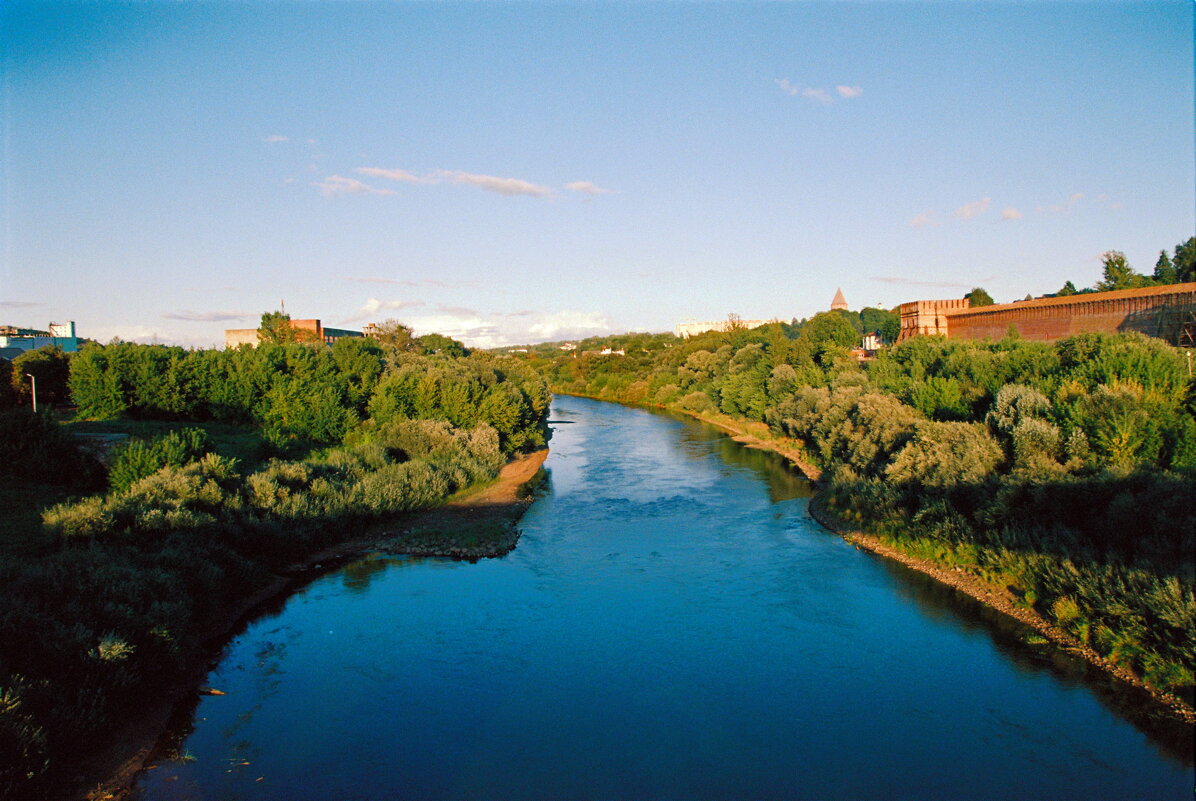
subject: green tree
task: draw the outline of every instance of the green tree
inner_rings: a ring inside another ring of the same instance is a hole
[[[860,311],[860,320],[864,333],[875,332],[879,334],[885,343],[891,344],[895,343],[900,331],[900,316],[895,312],[883,309],[871,307],[866,307]]]
[[[1176,283],[1178,279],[1175,267],[1168,255],[1167,250],[1162,250],[1156,264],[1153,276],[1156,282],[1160,284],[1171,284]]]
[[[809,342],[813,345],[824,345],[828,344],[849,348],[858,344],[858,334],[856,329],[845,316],[836,312],[821,312],[803,324],[801,331],[800,338]]]
[[[1147,285],[1148,281],[1145,277],[1133,270],[1123,252],[1117,251],[1108,251],[1102,256],[1103,270],[1103,279],[1096,284],[1097,291],[1107,291],[1129,289]]]
[[[1055,294],[1058,296],[1067,296],[1074,295],[1079,292],[1072,281],[1068,280],[1060,290]]]
[[[16,405],[17,401],[17,395],[10,380],[4,380],[12,374],[12,369],[11,362],[6,359],[0,358],[0,410],[10,408]]]
[[[413,329],[392,318],[379,323],[374,324],[371,336],[380,344],[385,347],[401,351],[410,351],[417,350],[418,346],[413,335]]]
[[[32,395],[32,384],[28,376],[32,375],[36,381],[38,405],[63,403],[68,397],[68,382],[70,371],[69,356],[56,346],[48,346],[35,350],[27,351],[14,358],[11,367],[11,380],[13,388],[17,394],[19,403],[23,405],[30,402]]]
[[[1176,273],[1178,282],[1196,282],[1196,237],[1192,237],[1175,247],[1174,256],[1172,260]]]
[[[418,338],[416,342],[424,354],[429,355],[440,354],[458,358],[466,356],[469,352],[462,343],[444,335],[433,333]]]
[[[994,305],[994,301],[987,291],[980,287],[976,287],[964,296],[969,302],[969,307],[978,307]]]
[[[263,313],[258,330],[259,342],[263,344],[283,344],[315,342],[315,335],[307,330],[294,328],[291,324],[291,318],[288,313],[281,311]]]

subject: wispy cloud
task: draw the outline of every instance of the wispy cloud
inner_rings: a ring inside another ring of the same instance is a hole
[[[934,210],[928,210],[916,216],[910,220],[910,225],[917,228],[929,226],[936,226],[940,224],[937,218],[937,212]]]
[[[1041,214],[1066,214],[1071,212],[1081,202],[1086,198],[1085,194],[1081,192],[1072,193],[1064,202],[1048,205],[1036,206],[1035,211]]]
[[[365,194],[388,195],[397,194],[392,190],[371,187],[356,179],[335,175],[326,177],[323,182],[313,182],[314,186],[318,187],[324,196],[329,197],[344,195],[361,195]]]
[[[275,134],[263,137],[261,141],[265,143],[279,143],[289,141],[288,137],[281,135]]]
[[[792,82],[787,79],[775,79],[775,83],[782,91],[791,96],[802,97],[816,101],[822,104],[830,104],[834,101],[829,91],[823,88],[801,86]],[[834,90],[841,98],[848,99],[856,98],[863,94],[863,89],[857,86],[837,85]]]
[[[551,197],[554,193],[552,189],[520,179],[479,174],[449,170],[438,170],[433,174],[453,183],[473,186],[483,190],[506,196],[527,196],[539,198]]]
[[[783,91],[791,96],[795,96],[799,95],[801,91],[801,87],[794,85],[787,79],[775,79],[776,85]]]
[[[15,309],[36,308],[47,304],[40,302],[18,301],[0,301],[0,308],[10,308]]]
[[[985,197],[978,201],[966,204],[954,210],[951,214],[962,220],[966,221],[987,211],[991,204],[991,198]]]
[[[354,169],[356,173],[369,176],[385,178],[391,180],[407,183],[420,184],[428,184],[437,182],[432,178],[427,176],[420,177],[402,169],[391,169],[372,167],[361,167]]]
[[[870,280],[888,284],[944,288],[961,288],[970,289],[976,285],[955,282],[929,281],[902,277],[888,276],[871,276]],[[990,279],[978,279],[981,281]]]
[[[380,316],[383,312],[397,312],[426,305],[423,300],[412,300],[400,301],[390,300],[384,301],[377,298],[368,298],[354,314],[343,319],[341,323],[352,323]]]
[[[403,169],[372,167],[357,167],[354,171],[359,174],[411,184],[429,185],[445,183],[471,186],[506,197],[523,196],[539,198],[548,198],[557,195],[556,190],[524,179],[473,173],[458,170],[436,169],[421,175]],[[604,194],[610,191],[585,181],[579,181],[566,185],[569,190],[591,194]],[[339,181],[353,180],[332,176]],[[384,190],[376,190],[381,193],[394,194]],[[338,190],[342,192],[354,190]]]
[[[162,313],[162,317],[166,319],[190,322],[214,322],[249,319],[258,316],[251,312],[243,311],[223,311],[201,312],[186,310]]]
[[[1011,220],[1022,219],[1024,215],[1016,207],[1007,207],[1002,210],[1001,215],[1001,220]]]
[[[596,195],[611,194],[613,190],[600,187],[588,181],[575,181],[566,184],[565,188],[571,191],[591,195]]]

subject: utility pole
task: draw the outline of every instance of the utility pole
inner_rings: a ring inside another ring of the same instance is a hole
[[[37,413],[37,403],[36,380],[33,374],[26,373],[26,376],[30,378],[32,390],[32,408],[33,412]]]

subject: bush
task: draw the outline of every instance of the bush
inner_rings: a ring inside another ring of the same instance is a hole
[[[119,493],[126,490],[139,480],[167,466],[180,467],[196,460],[212,450],[212,444],[205,431],[197,428],[185,428],[148,440],[134,440],[116,449],[113,455],[113,461],[109,473],[109,484],[113,491]]]

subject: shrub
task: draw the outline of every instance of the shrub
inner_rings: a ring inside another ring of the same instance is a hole
[[[197,428],[185,428],[148,440],[134,440],[116,449],[109,473],[109,484],[114,492],[124,492],[137,481],[167,466],[180,467],[193,461],[212,451],[212,445],[205,431]]]

